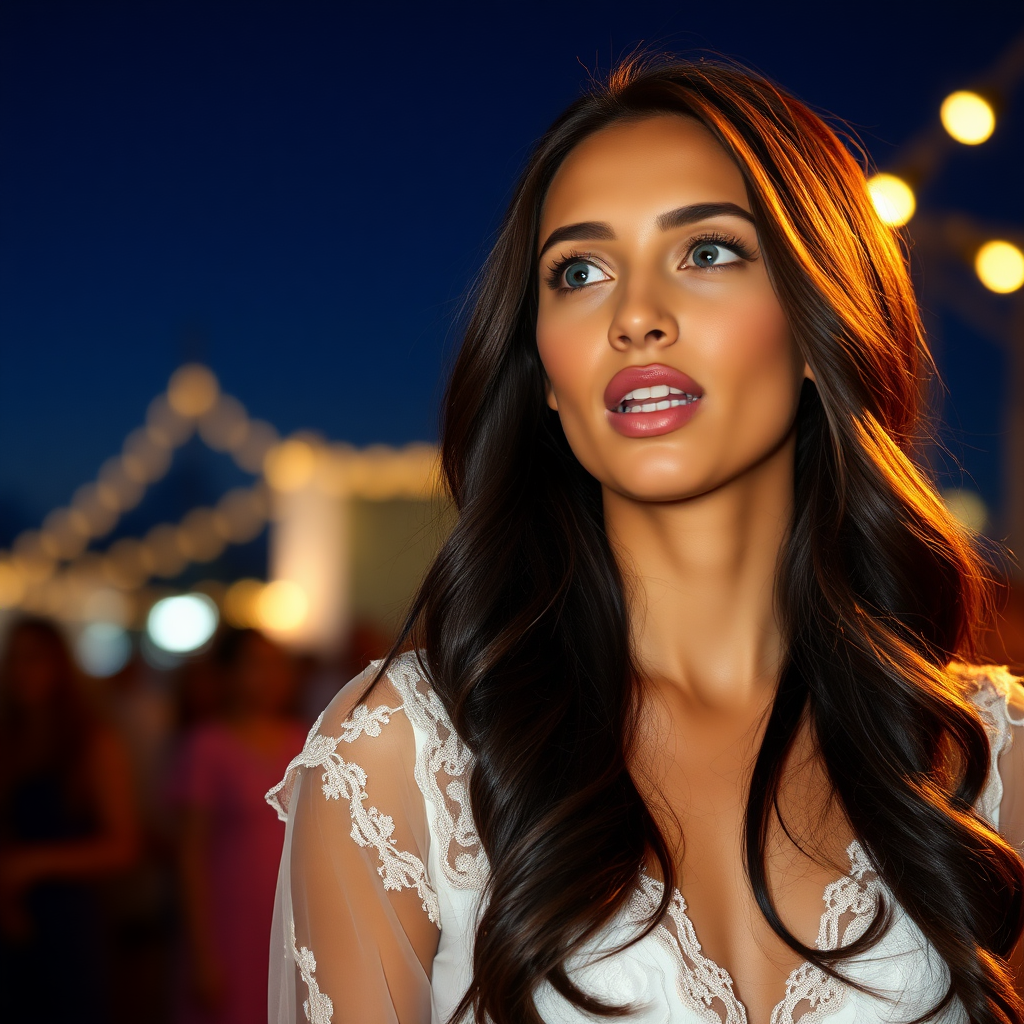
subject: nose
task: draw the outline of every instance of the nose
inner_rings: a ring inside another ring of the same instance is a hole
[[[679,336],[679,327],[675,316],[660,299],[656,281],[633,280],[626,283],[609,327],[609,341],[613,348],[624,351],[632,347],[666,347],[675,343]]]

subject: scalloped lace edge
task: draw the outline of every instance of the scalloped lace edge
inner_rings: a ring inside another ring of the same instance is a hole
[[[998,828],[1000,806],[1004,792],[1004,786],[999,770],[999,758],[1009,748],[1013,741],[1011,726],[1024,726],[1024,718],[1015,720],[1010,711],[1011,687],[1018,685],[1016,677],[1004,666],[970,666],[954,662],[950,667],[955,673],[975,686],[975,690],[969,697],[981,716],[989,734],[990,746],[990,768],[988,780],[976,804],[977,808],[994,827]]]
[[[434,832],[440,848],[440,863],[448,883],[457,889],[483,890],[487,882],[488,864],[474,824],[466,782],[472,759],[471,752],[455,731],[439,698],[432,688],[421,689],[419,685],[425,679],[418,667],[415,652],[407,652],[396,659],[388,669],[388,677],[403,699],[403,708],[407,717],[427,738],[416,760],[415,777],[421,791],[433,806]],[[442,792],[439,780],[442,771],[450,779]],[[458,815],[454,818],[449,808],[448,799],[458,806]]]
[[[311,731],[302,750],[290,763],[283,780],[267,794],[267,801],[283,814],[282,795],[290,793],[293,773],[298,768],[323,769],[321,777],[323,794],[328,799],[338,800],[343,797],[348,801],[352,824],[350,835],[359,847],[376,849],[380,865],[377,870],[386,890],[397,891],[408,887],[416,890],[430,921],[436,925],[440,919],[438,897],[429,881],[424,863],[412,853],[399,850],[393,835],[395,827],[393,818],[373,806],[365,807],[367,774],[359,764],[344,760],[336,750],[342,742],[350,743],[363,734],[377,738],[392,715],[403,709],[381,705],[371,710],[364,704],[359,704],[342,725],[341,735],[335,737],[319,734],[322,714]]]
[[[748,1024],[747,1010],[735,994],[734,982],[729,972],[704,955],[681,892],[674,888],[668,911],[674,931],[663,923],[654,931],[658,939],[671,954],[677,966],[677,986],[682,1001],[705,1024]],[[823,895],[825,906],[819,925],[817,949],[835,949],[839,944],[839,922],[844,914],[852,913],[853,917],[843,931],[842,943],[847,944],[863,934],[876,907],[881,884],[877,877],[865,878],[873,869],[860,843],[855,840],[846,848],[851,865],[849,873],[826,886]],[[772,1009],[770,1024],[794,1024],[793,1013],[802,1002],[807,1002],[810,1008],[799,1017],[799,1024],[819,1024],[843,1007],[849,988],[806,961],[793,970],[787,979],[784,998]],[[648,919],[660,900],[661,883],[643,873],[628,912],[629,919],[636,924]],[[725,1009],[724,1019],[712,1006],[719,1001]]]
[[[294,918],[290,923],[291,951],[301,977],[308,989],[308,997],[303,1003],[303,1010],[309,1024],[331,1024],[334,1009],[332,1000],[326,993],[322,993],[314,976],[317,965],[312,951],[307,947],[298,947],[295,932]]]

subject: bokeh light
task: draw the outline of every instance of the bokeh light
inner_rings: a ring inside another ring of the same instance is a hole
[[[126,665],[131,655],[131,640],[126,631],[117,624],[105,622],[94,622],[85,626],[77,638],[75,644],[75,653],[82,670],[93,677],[105,678],[116,674]]]
[[[316,468],[316,452],[308,442],[298,439],[290,439],[275,446],[266,453],[263,469],[267,481],[273,489],[283,492],[290,492],[302,489],[312,478]]]
[[[239,467],[250,473],[258,473],[262,471],[267,454],[279,440],[278,430],[271,424],[262,420],[250,420],[244,442],[231,453]]]
[[[989,514],[987,506],[981,495],[972,490],[964,488],[948,488],[941,492],[942,499],[949,511],[965,526],[971,531],[978,534],[983,533],[989,521]]]
[[[995,114],[991,106],[982,96],[970,91],[957,91],[946,97],[941,106],[940,117],[944,128],[952,138],[965,145],[975,145],[985,142],[991,135],[995,126]]]
[[[171,447],[158,442],[146,428],[140,428],[130,433],[124,444],[121,461],[125,474],[131,479],[141,483],[148,483],[159,479],[166,473],[171,461]]]
[[[263,530],[267,517],[267,500],[262,488],[258,489],[235,488],[224,494],[217,504],[217,517],[215,525],[223,538],[232,543],[245,543],[255,538]]]
[[[155,575],[170,579],[178,575],[185,568],[186,560],[179,544],[178,528],[170,524],[163,523],[151,528],[146,535],[145,542],[151,558],[152,571]]]
[[[213,509],[201,507],[192,510],[184,517],[178,531],[178,545],[183,555],[191,561],[203,563],[213,560],[223,552],[225,544],[217,525],[218,515]]]
[[[166,395],[158,395],[150,404],[147,411],[146,428],[154,441],[167,447],[177,447],[184,443],[191,435],[194,425],[191,419],[180,414],[171,405]]]
[[[261,591],[256,602],[256,616],[258,625],[269,632],[286,633],[292,631],[302,624],[308,612],[308,599],[306,593],[297,583],[287,580],[277,580],[266,585]]]
[[[913,217],[916,207],[916,201],[913,191],[903,179],[891,174],[879,173],[868,179],[867,187],[875,209],[882,222],[890,226],[897,227],[904,225]]]
[[[200,364],[193,363],[184,365],[174,372],[168,384],[168,401],[172,409],[181,416],[195,419],[201,417],[212,408],[217,400],[219,392],[219,385],[216,377],[210,369]]]
[[[202,418],[199,423],[199,432],[204,442],[213,450],[224,452],[236,450],[244,444],[249,428],[249,420],[247,412],[242,403],[232,396],[221,394],[215,404]]]
[[[975,271],[984,286],[995,293],[1008,294],[1024,286],[1024,252],[1012,243],[1001,240],[994,240],[986,243],[980,248],[975,258]]]
[[[244,578],[232,584],[227,590],[224,598],[223,611],[225,619],[230,625],[240,629],[259,627],[260,621],[257,612],[257,605],[265,584],[258,579]]]
[[[13,607],[20,603],[25,594],[25,583],[21,575],[15,567],[8,562],[0,562],[0,609]]]
[[[122,589],[133,589],[139,587],[148,577],[152,561],[148,548],[135,538],[122,538],[114,543],[107,552],[104,568],[105,575],[109,582]]]
[[[210,640],[216,630],[219,618],[217,606],[207,595],[198,592],[161,599],[154,604],[148,615],[146,629],[150,640],[158,648],[171,654],[185,654],[198,650]]]

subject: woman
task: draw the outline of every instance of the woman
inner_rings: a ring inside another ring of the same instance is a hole
[[[253,979],[262,976],[266,959],[266,939],[273,912],[272,891],[283,837],[279,825],[265,813],[263,794],[284,769],[305,731],[288,715],[294,696],[294,670],[287,653],[259,633],[247,630],[228,633],[217,652],[229,706],[224,720],[201,723],[189,736],[172,784],[171,798],[180,808],[179,864],[190,983],[180,1013],[181,1021],[246,1024],[263,1018],[264,991]]]
[[[271,799],[288,822],[272,951],[270,1020],[576,1022],[623,1014],[636,1021],[868,1022],[919,1019],[1021,1022],[1023,1008],[1006,961],[1021,932],[1024,761],[1010,737],[1024,710],[1021,688],[1004,671],[967,669],[984,596],[984,567],[914,460],[929,361],[899,243],[875,218],[860,169],[835,134],[803,105],[757,77],[709,63],[629,63],[570,108],[541,140],[523,176],[488,264],[446,398],[441,459],[460,518],[416,596],[409,629],[422,653],[395,655],[335,698]]]
[[[96,716],[82,691],[65,638],[51,621],[22,618],[8,631],[0,674],[0,994],[5,1020],[105,1022],[108,1018],[104,929],[94,885],[101,879],[131,866],[139,852],[139,832],[131,768],[126,750],[114,731]]]

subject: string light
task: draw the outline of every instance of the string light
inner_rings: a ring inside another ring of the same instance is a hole
[[[993,108],[982,96],[970,91],[956,91],[945,98],[940,109],[940,119],[947,133],[958,142],[967,145],[977,145],[986,141],[995,129],[995,114]]]
[[[316,470],[317,454],[309,443],[300,439],[291,439],[274,446],[267,452],[263,466],[264,475],[268,483],[274,490],[286,493],[299,490],[311,481]]]
[[[169,405],[179,416],[193,419],[197,419],[209,411],[217,400],[220,390],[217,378],[210,369],[200,364],[185,364],[173,373],[168,385],[167,396]]]
[[[203,563],[211,561],[218,557],[224,549],[226,543],[217,527],[217,514],[213,509],[203,507],[192,510],[184,517],[178,530],[178,545],[185,558],[192,562]]]
[[[360,452],[344,444],[328,445],[304,435],[283,441],[272,424],[250,417],[241,401],[221,391],[217,377],[205,366],[188,363],[171,376],[167,390],[149,403],[144,424],[127,435],[120,454],[105,460],[95,480],[77,489],[69,506],[55,509],[46,516],[41,529],[21,532],[8,553],[0,551],[0,608],[21,607],[70,619],[96,619],[85,609],[97,593],[135,594],[141,601],[142,589],[150,578],[175,579],[190,562],[208,562],[218,557],[226,545],[249,543],[264,529],[269,515],[271,492],[287,493],[310,485],[329,495],[377,500],[428,498],[442,491],[436,448],[417,443],[398,450],[375,445]],[[200,438],[214,451],[229,453],[242,471],[264,475],[252,488],[234,488],[223,495],[214,508],[194,508],[178,524],[158,523],[141,538],[121,538],[104,553],[88,550],[89,541],[110,534],[123,514],[140,503],[148,487],[167,474],[175,451],[198,431]],[[233,621],[285,633],[294,629],[307,617],[308,599],[297,583],[238,581],[246,586],[227,590],[224,601],[234,600]]]
[[[994,240],[986,243],[981,247],[976,255],[974,264],[977,275],[984,286],[995,293],[1006,294],[1016,291],[1024,284],[1024,252],[1008,241]]]
[[[881,173],[875,175],[868,180],[867,187],[876,212],[883,223],[893,227],[903,226],[913,217],[916,207],[916,199],[910,186],[902,179],[892,174]]]
[[[230,452],[241,448],[245,441],[249,430],[249,420],[245,407],[235,398],[229,395],[221,394],[216,402],[200,420],[198,425],[201,438],[212,450],[220,452]]]
[[[0,610],[17,606],[24,598],[26,589],[25,582],[17,568],[8,561],[0,561]]]
[[[258,486],[251,489],[237,488],[228,491],[217,504],[215,527],[226,542],[237,544],[246,543],[254,539],[262,530],[266,522],[269,510],[266,491]]]

